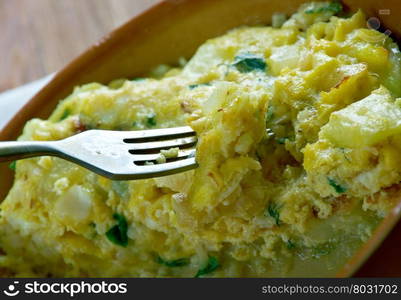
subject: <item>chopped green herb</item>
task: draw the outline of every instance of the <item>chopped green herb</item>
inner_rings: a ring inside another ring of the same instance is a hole
[[[65,120],[71,113],[70,109],[66,108],[68,109],[65,109],[62,115],[59,120],[60,121]]]
[[[286,137],[282,137],[284,138],[277,138],[276,141],[278,144],[285,144],[285,141],[289,138]]]
[[[296,244],[289,239],[286,244],[287,248],[288,249],[290,250],[296,248]]]
[[[162,258],[159,256],[157,256],[156,262],[159,264],[166,265],[164,266],[171,267],[180,267],[185,266],[189,264],[189,259],[187,258],[182,258],[174,260],[166,260]]]
[[[329,185],[330,185],[334,188],[336,192],[340,194],[346,192],[347,189],[339,184],[333,179],[329,177],[327,177],[327,178]]]
[[[274,219],[277,226],[280,226],[281,223],[280,218],[280,213],[279,211],[281,207],[277,204],[273,203],[269,203],[267,210],[269,216],[270,216]]]
[[[243,73],[247,73],[253,71],[265,71],[266,67],[266,63],[263,58],[258,57],[251,54],[244,54],[236,57],[233,66],[236,67],[239,72]]]
[[[16,171],[16,161],[14,161],[9,164],[9,168],[14,171]]]
[[[210,86],[210,83],[200,83],[198,84],[192,84],[188,86],[189,89],[193,89],[198,87],[201,86]]]
[[[269,106],[266,113],[266,123],[273,119],[274,115],[274,107],[271,105],[269,105]]]
[[[332,2],[314,9],[309,9],[304,12],[307,14],[314,14],[328,12],[335,14],[337,14],[343,10],[342,4],[339,2]]]
[[[116,213],[112,215],[114,216],[113,217],[117,222],[117,224],[107,231],[106,234],[107,237],[112,243],[125,247],[128,245],[128,238],[127,234],[128,228],[127,222],[124,216]]]
[[[196,278],[209,274],[213,272],[218,268],[220,267],[220,265],[216,257],[210,256],[209,255],[208,263],[205,267],[199,270],[195,276]]]
[[[146,123],[147,127],[152,127],[156,126],[157,122],[156,121],[156,115],[154,114],[152,114],[148,116],[146,120]]]
[[[316,258],[317,259],[323,256],[325,256],[329,254],[334,250],[335,246],[336,245],[332,242],[327,242],[325,243],[324,243],[312,248],[311,250],[311,254],[312,258]]]

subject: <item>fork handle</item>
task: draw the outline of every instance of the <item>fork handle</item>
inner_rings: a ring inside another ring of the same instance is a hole
[[[34,157],[47,155],[56,156],[58,152],[55,146],[55,142],[30,141],[21,141],[17,142],[11,141],[9,142],[0,142],[0,162],[12,161],[21,159]]]

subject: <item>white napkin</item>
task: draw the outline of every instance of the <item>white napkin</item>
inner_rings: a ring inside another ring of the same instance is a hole
[[[0,130],[4,127],[19,110],[44,86],[53,78],[54,74],[51,74],[43,78],[14,89],[6,91],[7,92],[0,93]]]

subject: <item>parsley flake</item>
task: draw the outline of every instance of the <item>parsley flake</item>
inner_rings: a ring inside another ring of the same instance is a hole
[[[128,238],[127,234],[128,228],[127,222],[124,216],[116,213],[112,215],[114,216],[113,217],[117,222],[118,223],[106,232],[106,237],[113,243],[120,246],[126,247],[128,244]]]
[[[159,264],[166,265],[164,266],[171,267],[180,267],[185,266],[189,264],[189,259],[187,258],[183,258],[172,260],[166,260],[162,258],[159,256],[157,256],[156,261]]]
[[[265,71],[267,65],[264,59],[251,54],[244,54],[236,57],[233,65],[238,71],[242,73],[246,73],[254,71]]]
[[[216,257],[212,256],[209,256],[208,263],[205,267],[200,269],[195,276],[196,278],[209,274],[213,272],[220,267],[220,265]]]

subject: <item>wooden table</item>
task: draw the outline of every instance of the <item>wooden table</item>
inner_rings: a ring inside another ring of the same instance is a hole
[[[42,77],[60,69],[73,58],[114,28],[122,24],[133,16],[144,10],[160,0],[30,0],[0,0],[0,92]]]

